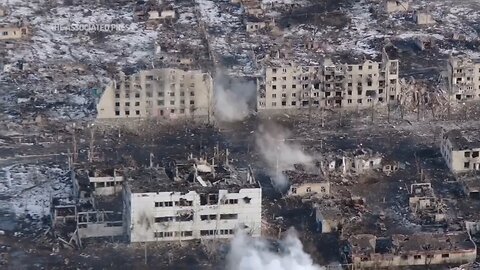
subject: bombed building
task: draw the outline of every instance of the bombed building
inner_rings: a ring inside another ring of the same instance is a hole
[[[126,215],[125,219],[128,238],[132,242],[167,241],[175,241],[197,239],[209,239],[232,238],[236,230],[243,230],[253,236],[261,236],[261,189],[250,169],[235,169],[228,161],[217,163],[210,163],[205,159],[195,159],[191,158],[183,163],[172,162],[165,168],[152,168],[132,170],[127,173],[127,180],[124,191],[124,207]]]
[[[480,59],[472,59],[466,55],[451,55],[448,60],[447,69],[448,82],[449,94],[456,100],[476,100],[480,99]]]
[[[145,70],[138,73],[130,74],[121,73],[116,80],[109,84],[103,93],[97,105],[98,119],[139,118],[153,117],[172,119],[170,118],[196,117],[208,117],[212,114],[213,84],[211,76],[207,73],[199,71],[185,71],[177,69],[157,69],[153,70]]]
[[[395,101],[400,90],[399,77],[399,64],[396,50],[391,44],[383,49],[382,57],[372,58],[357,57],[343,54],[333,55],[329,58],[324,58],[320,65],[308,66],[300,65],[293,62],[279,61],[272,62],[265,70],[265,76],[259,80],[257,100],[258,104],[258,110],[264,110],[308,108],[312,106],[320,108],[357,107],[370,107],[375,104],[384,104]]]
[[[458,173],[470,172],[480,170],[480,142],[478,138],[478,131],[474,130],[461,130],[455,129],[448,131],[444,129],[442,131],[441,143],[440,147],[442,156],[451,172]]]
[[[389,237],[378,237],[369,234],[365,234],[352,236],[349,240],[349,254],[351,261],[355,268],[363,269],[380,268],[407,266],[419,266],[445,264],[462,264],[474,262],[477,254],[475,243],[471,239],[468,233],[464,232],[457,232],[455,233],[438,234],[430,233],[422,233],[410,235],[393,235]]]

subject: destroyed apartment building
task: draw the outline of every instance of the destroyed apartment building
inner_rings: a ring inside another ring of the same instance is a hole
[[[368,59],[366,55],[360,58],[350,55],[339,54],[324,59],[321,65],[304,66],[281,59],[273,59],[266,64],[265,75],[257,83],[257,106],[259,111],[270,110],[308,108],[312,106],[320,108],[347,108],[370,107],[377,104],[384,104],[395,101],[400,90],[399,77],[399,66],[397,50],[393,45],[389,44],[383,48],[382,57]]]
[[[83,239],[103,237],[116,237],[133,242],[166,241],[201,239],[232,238],[236,230],[243,230],[253,236],[261,236],[261,189],[254,177],[251,169],[237,169],[228,162],[228,153],[211,159],[212,163],[203,158],[198,159],[191,157],[181,164],[171,160],[166,167],[126,168],[121,173],[117,170],[96,168],[86,169],[77,169],[72,171],[73,191],[71,198],[54,198],[51,206],[53,230],[66,237],[65,242],[82,246]],[[219,160],[220,156],[225,157],[224,161]]]
[[[480,99],[480,59],[471,59],[468,55],[462,54],[457,55],[450,55],[447,66],[448,88],[449,92],[448,94],[453,98],[457,100],[476,100]]]
[[[415,266],[422,266],[446,264],[460,264],[471,263],[475,261],[477,253],[476,246],[467,232],[453,232],[449,233],[419,233],[408,235],[403,235],[397,234],[387,237],[379,237],[369,234],[362,234],[351,236],[348,241],[349,245],[347,256],[355,269],[364,269]]]
[[[170,162],[166,168],[155,168],[141,169],[129,171],[124,191],[127,235],[131,242],[168,241],[175,241],[197,239],[208,239],[231,238],[236,230],[242,230],[255,237],[261,235],[261,204],[262,196],[261,189],[254,177],[251,169],[236,169],[228,162],[228,154],[223,161],[212,159],[212,164],[205,159],[198,159],[190,158],[184,163]]]
[[[185,71],[180,69],[168,68],[145,70],[131,74],[126,74],[122,72],[107,86],[100,99],[97,105],[98,119],[112,119],[143,118],[152,117],[170,119],[190,117],[193,118],[197,117],[208,118],[212,115],[213,81],[210,74],[199,71]]]
[[[479,132],[476,130],[464,130],[454,129],[447,131],[446,129],[442,129],[440,148],[441,153],[447,166],[451,172],[456,174],[461,173],[472,172],[480,170],[480,145]]]
[[[412,213],[416,220],[417,220],[424,225],[433,225],[441,223],[446,221],[446,207],[442,200],[436,197],[433,189],[430,183],[415,183],[411,185],[409,197],[409,206]]]
[[[93,166],[88,169],[79,168],[71,171],[71,176],[73,187],[73,194],[68,198],[53,198],[51,207],[53,228],[57,234],[69,238],[68,244],[82,246],[82,240],[89,238],[106,237],[114,237],[123,238],[125,234],[123,215],[123,200],[122,193],[124,181],[123,177],[117,170]]]

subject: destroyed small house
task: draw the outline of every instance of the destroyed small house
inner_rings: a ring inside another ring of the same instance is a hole
[[[208,117],[212,115],[213,83],[211,76],[207,73],[199,71],[185,71],[178,69],[172,69],[167,68],[161,69],[145,70],[135,74],[128,75],[124,73],[120,73],[116,80],[109,84],[103,93],[97,105],[98,119],[114,119],[141,118],[152,117],[174,119],[172,118],[197,117]]]
[[[463,131],[455,129],[449,131],[442,129],[441,145],[440,146],[441,153],[450,171],[454,173],[460,173],[471,172],[480,170],[480,145],[479,132],[476,130],[465,130]]]
[[[284,172],[290,183],[289,189],[287,193],[288,196],[307,196],[322,197],[330,194],[330,182],[318,173],[311,173],[303,171],[294,170],[290,170]]]
[[[405,0],[383,0],[382,9],[383,7],[384,12],[389,13],[393,13],[406,12],[409,10],[410,2],[411,1]]]
[[[409,235],[392,235],[391,237],[381,238],[368,234],[355,235],[349,238],[350,256],[351,262],[356,269],[386,268],[391,267],[414,266],[433,265],[452,264],[457,265],[474,262],[477,255],[476,246],[467,232],[457,232],[453,233],[421,233]]]
[[[436,198],[432,187],[430,183],[416,183],[411,185],[410,192],[409,203],[410,209],[416,218],[417,218],[424,224],[433,224],[445,221],[446,217],[444,206],[440,199]]]
[[[480,99],[480,59],[472,59],[466,55],[451,55],[448,60],[447,69],[449,95],[453,97],[457,100],[476,100]]]
[[[174,241],[198,239],[232,238],[236,229],[244,230],[253,236],[260,236],[261,230],[261,188],[254,178],[251,169],[236,169],[227,162],[216,163],[209,163],[204,159],[195,159],[191,158],[183,164],[173,162],[166,168],[153,168],[133,170],[128,173],[124,193],[125,200],[124,204],[125,208],[128,238],[132,242],[167,241]]]
[[[5,6],[1,5],[0,6],[0,17],[6,16],[7,14],[7,8]]]
[[[430,25],[435,24],[435,20],[433,18],[432,14],[427,10],[416,10],[413,16],[413,18],[416,24],[421,25]]]
[[[331,207],[319,207],[321,206],[315,208],[315,215],[316,221],[319,227],[318,231],[322,233],[328,233],[337,231],[341,230],[342,227],[345,222],[345,218],[341,210],[337,207],[329,206]]]
[[[29,30],[27,26],[22,24],[17,24],[13,25],[0,25],[0,40],[13,40],[20,39],[25,37],[29,34]]]

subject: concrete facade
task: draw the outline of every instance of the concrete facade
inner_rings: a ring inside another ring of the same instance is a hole
[[[480,59],[471,59],[465,55],[461,55],[459,56],[450,56],[448,60],[447,68],[448,80],[448,86],[450,94],[454,100],[476,100],[480,99]]]
[[[3,25],[0,25],[0,40],[14,40],[23,38],[27,36],[29,32],[29,31],[28,27],[24,26]]]
[[[330,183],[326,181],[325,182],[315,183],[306,182],[304,183],[295,183],[290,186],[288,193],[288,195],[293,196],[304,196],[313,195],[321,197],[325,195],[329,195],[330,193]]]
[[[209,193],[216,199],[203,204],[200,194],[195,191],[185,193],[172,191],[168,192],[134,193],[127,189],[126,194],[127,232],[131,242],[172,241],[199,239],[232,238],[236,229],[245,229],[253,236],[261,236],[261,188],[249,188],[241,189],[237,192],[230,192],[226,190],[220,190],[216,193]],[[180,200],[185,200],[185,206],[180,206]]]
[[[384,0],[382,5],[384,12],[388,13],[407,12],[409,9],[409,1],[395,0]]]
[[[472,241],[467,232],[456,232],[454,233],[441,233],[435,234],[429,233],[425,233],[410,235],[394,235],[388,238],[378,238],[374,235],[366,234],[352,236],[349,240],[351,251],[351,260],[355,269],[364,269],[412,266],[451,264],[457,265],[474,262],[477,254],[475,243]]]
[[[257,107],[259,111],[266,110],[279,110],[316,107],[317,108],[349,108],[368,107],[378,104],[384,104],[395,100],[400,91],[398,60],[391,60],[384,50],[381,62],[369,60],[356,64],[335,64],[326,58],[321,66],[303,66],[292,63],[266,67],[265,76],[257,82]]]
[[[421,25],[430,25],[435,24],[435,21],[432,16],[429,12],[416,11],[414,14],[413,18],[416,24]]]
[[[440,147],[441,153],[450,171],[454,173],[462,173],[480,170],[480,142],[478,139],[478,133],[474,131],[470,132],[466,131],[454,130],[447,131],[442,129],[442,134]]]
[[[166,69],[161,69],[145,70],[130,76],[121,73],[118,78],[107,86],[97,105],[98,119],[138,118],[143,118],[152,117],[170,119],[189,117],[210,117],[212,113],[213,92],[213,80],[209,74],[198,71],[185,71],[178,69]]]

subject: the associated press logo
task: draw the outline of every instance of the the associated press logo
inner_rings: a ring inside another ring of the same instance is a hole
[[[52,30],[56,32],[120,32],[127,31],[129,27],[125,24],[67,24],[63,25],[59,24],[56,24],[52,26]]]

